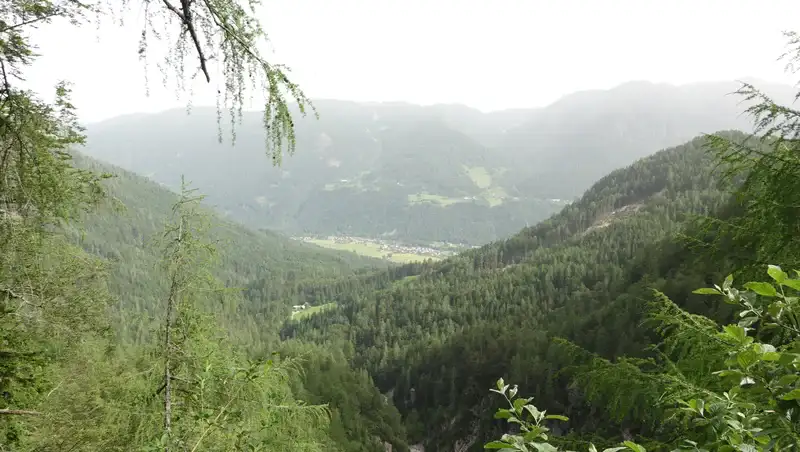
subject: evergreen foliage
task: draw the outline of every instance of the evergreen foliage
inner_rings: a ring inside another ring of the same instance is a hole
[[[142,246],[164,220],[163,206],[172,196],[127,174],[122,187],[134,189],[122,196],[147,195],[134,206],[137,221],[127,223],[112,210],[97,204],[106,196],[107,178],[93,163],[73,154],[71,147],[84,141],[65,82],[57,86],[55,102],[47,102],[15,85],[35,56],[28,31],[51,20],[66,19],[77,25],[100,18],[109,10],[103,2],[91,3],[11,0],[0,7],[0,262],[0,450],[284,450],[317,451],[341,450],[329,432],[330,410],[323,405],[306,405],[291,390],[302,370],[302,361],[271,355],[257,360],[269,343],[256,341],[249,349],[240,346],[241,335],[219,327],[221,318],[230,324],[241,318],[235,307],[243,305],[239,291],[225,289],[203,257],[213,249],[194,235],[193,199],[178,199],[178,227],[166,231],[166,265],[160,273],[149,268],[155,262],[153,248]],[[225,57],[225,104],[236,118],[251,80],[264,82],[269,95],[266,105],[267,146],[274,161],[279,162],[284,145],[290,152],[294,146],[293,126],[281,88],[304,106],[303,93],[284,76],[285,68],[267,63],[258,53],[256,44],[266,36],[238,2],[145,2],[148,29],[142,35],[168,36],[169,28],[153,28],[156,19],[165,19],[165,26],[177,25],[178,44],[167,57],[182,90],[184,62],[191,41],[202,73],[208,75],[206,63],[212,57]],[[232,266],[221,273],[231,282],[241,282],[253,274],[275,281],[352,272],[352,266],[370,266],[374,263],[293,244],[272,234],[260,235],[213,218],[219,238],[251,241],[236,245],[245,251],[223,262]],[[252,271],[236,279],[241,270],[235,264],[246,260]],[[127,313],[149,314],[155,322],[141,322]],[[271,307],[283,319],[285,299]],[[105,263],[72,244],[111,259]],[[286,264],[279,268],[266,268],[272,259]],[[155,325],[162,326],[156,334],[147,333]],[[339,442],[352,441],[346,434]]]
[[[26,29],[59,17],[79,23],[104,10],[101,4],[11,0],[0,8],[0,450],[242,450],[353,451],[408,450],[415,441],[437,450],[445,448],[554,451],[563,448],[619,450],[784,450],[798,447],[800,273],[782,270],[800,268],[799,112],[778,105],[751,85],[742,86],[759,135],[719,132],[661,152],[609,174],[559,214],[512,237],[443,261],[375,269],[373,263],[292,244],[273,234],[251,232],[206,214],[189,190],[176,197],[125,172],[108,181],[105,168],[70,151],[84,140],[65,84],[57,85],[55,101],[47,102],[13,85],[35,57]],[[236,119],[252,77],[264,83],[267,93],[265,120],[268,148],[274,161],[295,144],[294,127],[282,88],[303,106],[302,92],[257,53],[256,42],[266,36],[238,2],[206,0],[197,2],[144,1],[148,18],[141,55],[153,30],[179,31],[166,61],[182,86],[185,56],[193,53],[206,79],[210,59],[223,59],[225,93],[221,100]],[[500,373],[528,388],[541,406],[570,416],[549,416],[500,380],[496,389],[509,405],[499,410],[485,390]],[[335,305],[298,321],[288,321],[290,304]],[[98,204],[107,193],[116,194],[130,210],[129,218]],[[161,265],[151,243],[173,203],[172,217],[160,237]],[[231,243],[214,267],[214,239]],[[789,34],[791,59],[800,55],[797,35]]]
[[[711,265],[731,271],[721,285],[693,290],[694,295],[719,295],[733,311],[674,302],[661,291],[656,291],[644,313],[645,322],[658,334],[642,351],[645,359],[615,355],[611,359],[562,339],[555,342],[569,363],[564,369],[592,406],[602,407],[612,420],[636,429],[649,448],[658,450],[729,451],[793,450],[798,447],[798,343],[797,313],[800,287],[800,272],[794,270],[795,278],[770,261],[792,266],[797,265],[800,206],[796,201],[797,183],[800,173],[797,157],[798,114],[793,109],[778,105],[753,86],[747,83],[737,92],[753,103],[747,110],[755,120],[759,143],[736,141],[724,136],[708,137],[709,147],[721,167],[722,181],[733,187],[734,194],[726,208],[696,223],[698,234],[686,249],[705,254],[702,259],[694,261],[688,268],[697,269]],[[766,267],[769,283],[760,278],[736,288],[733,273],[748,279]],[[786,55],[795,62],[799,51],[796,34],[788,33],[790,51]]]
[[[591,441],[606,447],[634,439],[643,447],[658,450],[688,445],[683,440],[695,441],[698,447],[759,447],[754,432],[698,436],[688,430],[686,417],[674,416],[675,399],[663,398],[665,392],[689,402],[700,397],[732,393],[713,373],[727,368],[729,347],[715,333],[739,314],[736,305],[702,298],[692,290],[733,273],[739,278],[755,279],[755,270],[769,263],[792,269],[796,266],[799,208],[793,200],[799,175],[789,109],[774,105],[767,96],[749,97],[760,135],[718,133],[701,137],[682,147],[664,151],[601,179],[578,201],[554,217],[515,236],[441,262],[355,278],[339,285],[304,291],[308,299],[336,303],[338,308],[284,327],[284,336],[316,341],[349,340],[355,344],[354,364],[368,368],[381,389],[393,393],[412,440],[437,448],[465,440],[474,447],[503,430],[501,425],[487,419],[493,405],[483,391],[500,373],[529,388],[542,406],[568,414],[570,421],[554,428],[559,442],[569,447]],[[679,322],[681,335],[646,328],[655,289],[658,319]],[[432,424],[443,431],[432,437],[426,430]],[[766,399],[758,409],[774,409]],[[757,91],[745,84],[743,93]]]

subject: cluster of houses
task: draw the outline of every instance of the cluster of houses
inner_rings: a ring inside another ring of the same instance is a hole
[[[370,239],[358,237],[342,236],[329,236],[327,239],[339,244],[347,244],[351,243],[369,245],[377,245],[380,250],[388,252],[389,254],[396,253],[400,254],[402,253],[436,257],[442,258],[452,254],[444,251],[433,248],[421,246],[405,245],[385,241],[377,239]]]

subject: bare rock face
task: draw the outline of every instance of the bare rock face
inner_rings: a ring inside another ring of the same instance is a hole
[[[393,448],[392,444],[388,442],[385,442],[383,443],[385,452],[392,452]]]
[[[423,445],[421,444],[414,444],[416,445],[411,445],[409,449],[410,451],[411,452],[425,452],[425,449]]]

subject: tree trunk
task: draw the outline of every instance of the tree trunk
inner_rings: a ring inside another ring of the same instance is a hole
[[[171,425],[172,403],[171,397],[172,393],[171,356],[172,349],[171,332],[178,288],[178,282],[180,267],[177,266],[171,276],[170,287],[167,303],[165,327],[165,344],[164,355],[165,359],[164,372],[164,428],[168,438],[170,438],[171,430]],[[183,227],[184,219],[181,217],[178,233],[175,255],[176,262],[182,259],[181,250],[183,239]],[[165,448],[165,452],[169,452],[169,444]]]

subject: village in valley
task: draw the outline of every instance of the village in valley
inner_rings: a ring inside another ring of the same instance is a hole
[[[329,248],[351,251],[364,256],[379,258],[398,263],[404,263],[428,260],[440,260],[452,255],[466,248],[463,244],[440,243],[428,246],[404,244],[387,240],[348,236],[298,236],[293,239]]]

